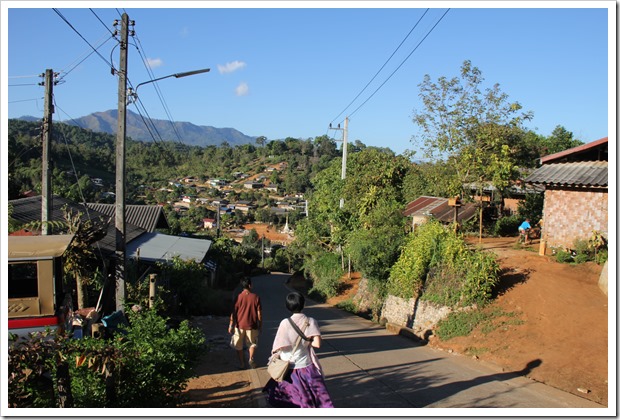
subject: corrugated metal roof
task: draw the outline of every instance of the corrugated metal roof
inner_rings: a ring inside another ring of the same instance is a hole
[[[155,232],[150,232],[144,234],[137,239],[128,244],[126,251],[127,258],[137,258],[139,248],[140,260],[152,262],[168,261],[177,256],[184,260],[188,260],[192,259],[198,262],[203,262],[212,243],[212,240],[190,238],[167,235]]]
[[[81,204],[73,202],[60,196],[54,195],[52,201],[52,211],[49,220],[65,222],[63,208],[67,204],[73,211],[83,213],[81,220],[92,220],[97,223],[100,220],[107,221],[109,217],[93,209],[88,209]],[[27,223],[41,220],[41,196],[36,196],[19,199],[9,201],[13,208],[12,217],[19,222],[23,223]],[[114,253],[116,249],[116,229],[113,217],[108,227],[107,233],[105,237],[97,243],[99,248],[103,254],[107,254]],[[142,228],[126,222],[125,226],[126,232],[126,243],[128,243],[146,231]]]
[[[139,227],[149,232],[153,232],[156,228],[163,229],[170,229],[162,207],[157,205],[125,205],[125,213],[126,223],[129,223]],[[110,217],[114,217],[115,215],[116,208],[115,204],[97,203],[86,203],[87,207]]]
[[[525,179],[525,183],[538,184],[542,184],[546,186],[566,186],[589,187],[608,187],[608,161],[590,161],[585,162],[548,163],[537,169]]]
[[[403,212],[404,216],[431,216],[445,223],[451,223],[454,219],[454,208],[449,206],[447,198],[427,196],[422,196],[407,204],[405,211]],[[474,203],[465,203],[459,208],[457,218],[459,222],[465,221],[471,219],[476,213],[476,207]]]

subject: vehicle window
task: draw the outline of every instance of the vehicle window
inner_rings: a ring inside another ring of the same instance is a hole
[[[8,294],[9,299],[15,298],[38,297],[37,265],[36,262],[27,262],[23,263],[13,263],[9,264],[8,277],[9,275]]]

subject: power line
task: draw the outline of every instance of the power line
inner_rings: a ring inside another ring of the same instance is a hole
[[[26,102],[33,101],[37,101],[42,99],[44,98],[31,98],[33,99],[16,100],[7,102],[10,104],[13,103]]]
[[[180,143],[182,142],[181,138],[174,123],[174,120],[171,115],[170,111],[164,98],[158,85],[157,81],[153,82],[157,94],[173,129]],[[133,35],[139,45],[139,49],[137,45],[136,48],[138,52],[142,59],[144,65],[149,75],[152,79],[155,79],[154,74],[150,65],[146,57],[142,53],[144,49],[140,40],[137,36]]]
[[[370,80],[366,85],[344,109],[331,121],[332,123],[349,108],[368,87],[375,79],[378,75],[388,63],[415,29],[427,13],[428,13],[429,9],[427,8],[426,10],[418,20],[409,32],[392,53],[390,56],[381,67]]]
[[[451,9],[447,9],[441,17],[427,33],[422,39],[410,53],[388,77],[367,99],[352,112],[349,116],[353,115],[373,97],[391,78],[404,64],[418,48],[430,34],[441,21],[450,10]]]
[[[111,68],[113,68],[113,65],[104,58],[84,37],[56,8],[53,8],[54,12],[72,29],[74,30],[79,37],[83,39],[106,64]]]
[[[37,83],[26,83],[22,84],[12,84],[6,85],[9,87],[29,86],[35,86],[39,84]]]
[[[113,37],[115,36],[114,32],[105,24],[92,8],[89,8],[89,9],[99,21],[109,32]]]
[[[101,42],[97,48],[89,53],[82,59],[74,65],[72,64],[66,67],[72,66],[69,70],[65,71],[66,70],[61,70],[60,73],[64,73],[59,80],[59,82],[64,80],[65,77],[81,64],[104,45],[112,39],[114,38],[112,37],[107,37],[107,35],[106,35],[104,40],[102,41]],[[74,61],[75,64],[75,62],[80,59],[79,58]]]

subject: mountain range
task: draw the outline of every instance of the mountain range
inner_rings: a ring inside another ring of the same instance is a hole
[[[211,145],[219,146],[226,141],[232,147],[244,144],[254,144],[257,137],[248,136],[233,128],[218,128],[210,126],[199,126],[189,122],[173,122],[166,120],[150,119],[147,126],[141,115],[127,109],[126,126],[127,137],[134,140],[146,142],[159,141],[172,141],[195,146],[205,147]],[[104,112],[97,112],[78,118],[61,122],[70,125],[74,125],[97,132],[102,132],[113,134],[117,133],[117,110],[109,110]],[[26,116],[19,119],[30,121],[37,120],[33,117]]]

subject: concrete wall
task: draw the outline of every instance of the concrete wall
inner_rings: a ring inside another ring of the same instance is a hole
[[[608,190],[580,189],[555,189],[550,187],[545,191],[544,210],[544,223],[543,236],[546,240],[548,247],[572,248],[576,239],[582,239],[586,240],[590,238],[594,230],[602,232],[608,237]]]
[[[607,260],[604,265],[601,273],[599,279],[598,283],[599,287],[607,297],[608,295],[608,260]]]

